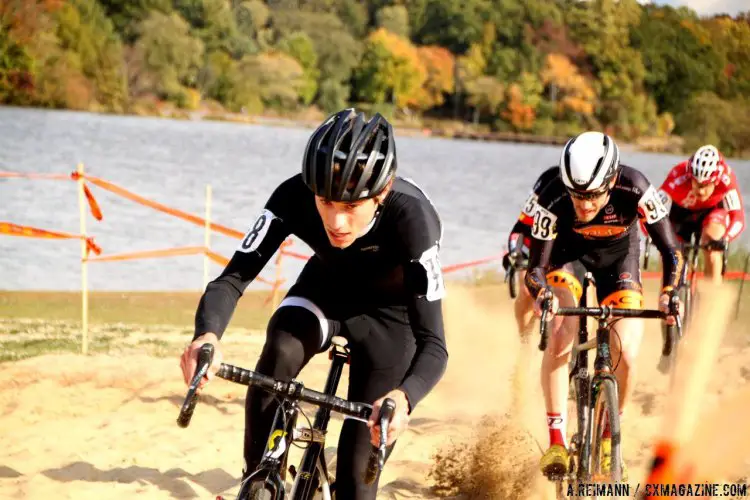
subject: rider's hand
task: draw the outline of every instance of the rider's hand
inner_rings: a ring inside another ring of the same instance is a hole
[[[547,289],[542,289],[539,293],[535,301],[534,306],[534,312],[537,317],[541,317],[543,309],[543,304],[546,297],[547,291],[551,296],[551,313],[553,314],[547,316],[547,321],[551,321],[552,317],[557,311],[559,307],[559,300],[552,292]]]
[[[678,312],[681,316],[683,307],[681,302],[678,296],[674,295],[674,291],[666,291],[661,294],[659,301],[659,310],[665,314],[669,314],[670,310],[670,301],[672,300],[672,296],[676,296],[678,303]],[[676,324],[676,318],[671,315],[666,317],[666,323],[671,326]]]
[[[383,402],[387,398],[392,399],[396,404],[393,417],[388,427],[387,446],[393,444],[403,432],[407,429],[410,417],[409,414],[409,403],[405,393],[399,389],[395,389],[373,403],[373,410],[367,424],[370,431],[372,446],[379,446],[380,432],[379,420],[380,408]]]
[[[214,345],[214,352],[212,364],[207,373],[199,385],[199,391],[208,381],[212,380],[221,364],[223,358],[221,352],[218,337],[213,333],[206,333],[196,339],[186,347],[180,358],[180,365],[186,385],[189,385],[195,373],[197,366],[198,351],[203,344],[208,343]]]

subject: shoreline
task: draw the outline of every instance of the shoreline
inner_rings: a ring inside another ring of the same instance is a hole
[[[206,107],[193,111],[164,107],[155,112],[148,112],[142,108],[127,113],[119,113],[91,110],[80,110],[2,105],[1,108],[24,110],[87,113],[120,117],[136,117],[166,119],[181,121],[204,122],[221,122],[287,128],[314,129],[326,115],[315,110],[302,111],[298,116],[253,115],[214,110]],[[415,138],[436,138],[454,140],[465,140],[483,142],[500,142],[518,144],[529,144],[555,146],[563,146],[570,137],[558,136],[546,136],[524,133],[487,131],[486,126],[477,128],[473,124],[444,119],[427,119],[425,124],[408,124],[401,120],[392,120],[397,136]],[[674,135],[665,138],[643,137],[634,142],[617,141],[622,150],[662,154],[682,155],[683,138]]]

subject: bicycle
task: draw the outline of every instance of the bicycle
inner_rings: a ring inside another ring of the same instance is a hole
[[[669,315],[676,315],[678,302],[675,295],[670,305],[670,313],[666,314],[658,310],[640,309],[621,309],[608,306],[585,307],[586,293],[592,279],[588,272],[583,281],[583,292],[578,307],[559,308],[555,315],[579,317],[578,343],[573,348],[574,363],[569,372],[569,379],[575,392],[576,418],[577,428],[571,439],[569,450],[569,467],[566,472],[548,477],[556,483],[557,498],[568,498],[564,482],[572,485],[575,492],[577,483],[607,482],[618,483],[622,480],[621,436],[619,416],[618,384],[612,364],[609,335],[612,324],[608,321],[614,318],[641,318],[664,319]],[[602,440],[605,424],[609,425],[611,437],[611,458],[608,478],[602,466]],[[548,337],[546,320],[551,308],[551,297],[549,292],[544,300],[540,328],[541,337],[539,347],[541,351],[546,350]],[[586,317],[595,317],[598,322],[595,338],[589,339]],[[663,354],[671,352],[675,336],[671,335],[664,338]],[[589,373],[588,352],[596,348],[593,377]],[[677,315],[677,324],[669,328],[681,330],[681,321]]]
[[[697,281],[698,263],[701,250],[711,251],[716,250],[723,252],[722,272],[722,278],[726,273],[728,254],[728,244],[725,239],[720,242],[711,242],[704,244],[699,244],[700,233],[694,232],[690,236],[690,240],[681,246],[683,254],[684,264],[682,268],[678,286],[678,295],[683,305],[682,319],[683,329],[678,338],[674,340],[675,348],[672,356],[663,357],[660,361],[658,367],[663,374],[669,372],[674,357],[680,340],[689,332],[691,314],[698,299]],[[650,238],[646,238],[646,249],[644,253],[644,269],[648,269],[651,242]],[[662,335],[667,336],[668,332],[664,330]]]
[[[292,500],[335,499],[335,484],[329,476],[324,455],[327,428],[332,411],[366,423],[372,412],[371,404],[349,401],[335,396],[344,365],[349,363],[349,350],[340,337],[334,337],[329,354],[331,364],[323,393],[309,389],[296,380],[285,382],[239,367],[222,363],[217,373],[218,377],[243,385],[253,385],[278,396],[280,400],[262,459],[256,470],[242,481],[236,500],[284,500],[287,496],[285,485],[288,452],[292,444],[300,442],[308,444],[301,460],[299,470],[292,466],[288,468],[293,480],[288,496]],[[395,409],[395,402],[389,398],[383,401],[378,419],[381,430],[379,446],[372,448],[363,480],[366,484],[372,484],[378,476],[385,462],[388,425]],[[183,428],[189,425],[198,399],[196,390],[202,378],[207,372],[213,356],[213,345],[205,344],[200,348],[195,375],[191,382],[177,421],[178,425]],[[299,402],[309,403],[318,407],[313,424],[299,407]],[[308,427],[296,428],[296,419],[300,413],[307,419]]]
[[[528,264],[528,258],[519,249],[515,248],[507,254],[508,262],[508,267],[505,274],[505,281],[508,283],[510,296],[513,300],[517,297],[520,283],[518,272],[527,270]]]

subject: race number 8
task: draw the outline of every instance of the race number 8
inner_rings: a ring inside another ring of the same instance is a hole
[[[270,226],[270,223],[274,217],[273,213],[268,210],[264,210],[256,220],[251,229],[247,233],[243,239],[238,250],[239,252],[248,253],[255,251],[262,242],[266,235]]]

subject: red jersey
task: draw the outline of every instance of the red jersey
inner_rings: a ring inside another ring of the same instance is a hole
[[[692,192],[691,173],[689,161],[685,161],[674,167],[670,172],[659,190],[668,196],[669,200],[663,200],[669,209],[672,202],[683,208],[693,211],[701,211],[714,208],[722,208],[726,210],[730,219],[727,231],[727,237],[733,241],[744,229],[745,216],[742,199],[733,170],[723,162],[719,163],[720,174],[714,191],[706,201],[699,201]]]

